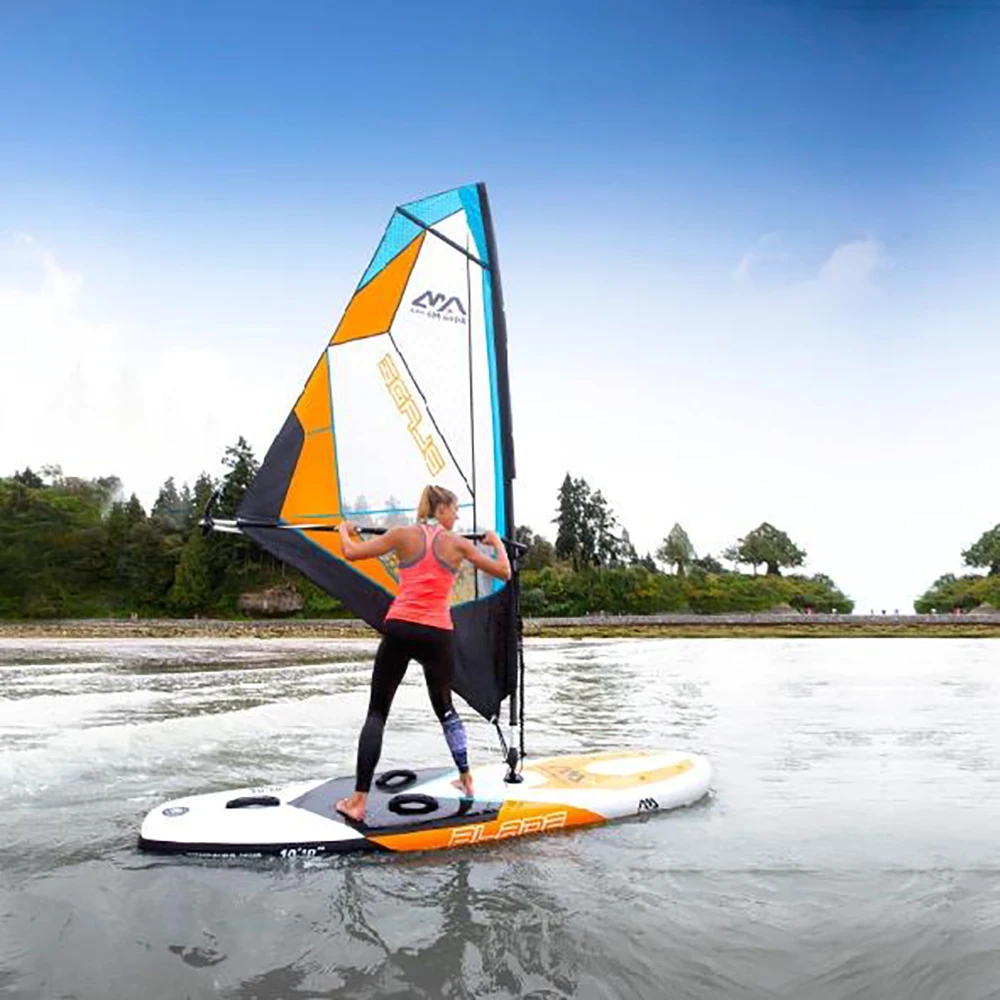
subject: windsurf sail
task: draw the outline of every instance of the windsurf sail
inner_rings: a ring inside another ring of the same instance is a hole
[[[514,538],[512,491],[514,468],[505,325],[495,238],[485,185],[467,185],[397,207],[352,297],[268,453],[237,514],[235,525],[270,553],[299,570],[376,629],[380,626],[399,586],[394,557],[347,563],[335,527],[343,520],[380,527],[414,520],[419,493],[430,482],[447,487],[460,498],[459,530],[472,533],[493,529],[502,537]],[[504,697],[514,699],[518,684],[519,634],[516,587],[467,569],[457,581],[453,600],[457,663],[453,689],[481,715],[496,721]]]

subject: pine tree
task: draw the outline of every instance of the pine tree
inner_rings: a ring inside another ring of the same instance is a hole
[[[575,569],[579,569],[581,558],[581,534],[582,511],[579,506],[577,484],[567,472],[558,494],[558,507],[557,516],[553,519],[557,526],[557,535],[555,545],[555,551],[558,558],[565,561],[570,561]]]
[[[151,510],[150,517],[165,529],[172,531],[179,531],[183,530],[185,519],[185,513],[181,501],[181,497],[176,487],[174,479],[171,475],[161,487]]]
[[[223,480],[220,501],[220,511],[227,516],[235,516],[244,497],[259,469],[259,465],[249,445],[241,435],[235,445],[227,447],[222,462],[229,470]]]
[[[200,530],[194,530],[190,534],[184,546],[175,572],[173,584],[169,596],[169,603],[178,610],[190,613],[195,613],[206,609],[211,595],[211,573],[206,539]]]
[[[227,448],[222,461],[228,470],[221,483],[217,515],[222,518],[231,518],[236,516],[247,492],[257,473],[259,466],[248,443],[241,435],[236,444]],[[255,565],[259,565],[261,560],[260,550],[247,539],[239,535],[226,534],[214,539],[209,550],[209,563],[213,590],[223,584],[227,576],[240,573]]]
[[[203,471],[197,479],[193,488],[192,501],[188,511],[184,530],[189,531],[197,527],[205,512],[212,495],[217,485],[214,479]]]

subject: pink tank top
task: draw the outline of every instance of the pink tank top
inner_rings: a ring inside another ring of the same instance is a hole
[[[424,549],[421,555],[411,562],[399,564],[400,589],[385,617],[389,619],[401,620],[447,630],[453,630],[449,601],[450,595],[458,571],[439,558],[435,551],[435,541],[443,529],[438,525],[432,526],[420,524],[424,542]]]

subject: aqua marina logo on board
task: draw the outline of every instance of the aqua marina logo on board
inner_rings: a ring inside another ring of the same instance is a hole
[[[442,321],[465,324],[467,312],[465,307],[460,298],[431,290],[427,290],[411,301],[411,313]]]

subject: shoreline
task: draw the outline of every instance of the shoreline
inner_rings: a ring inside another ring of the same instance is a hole
[[[606,616],[524,619],[525,638],[748,638],[907,637],[1000,638],[1000,610],[993,614],[955,615],[816,615],[782,614]],[[379,633],[358,619],[293,619],[267,620],[181,619],[80,619],[74,620],[0,621],[0,639],[178,639],[182,638],[341,639],[374,640]]]

